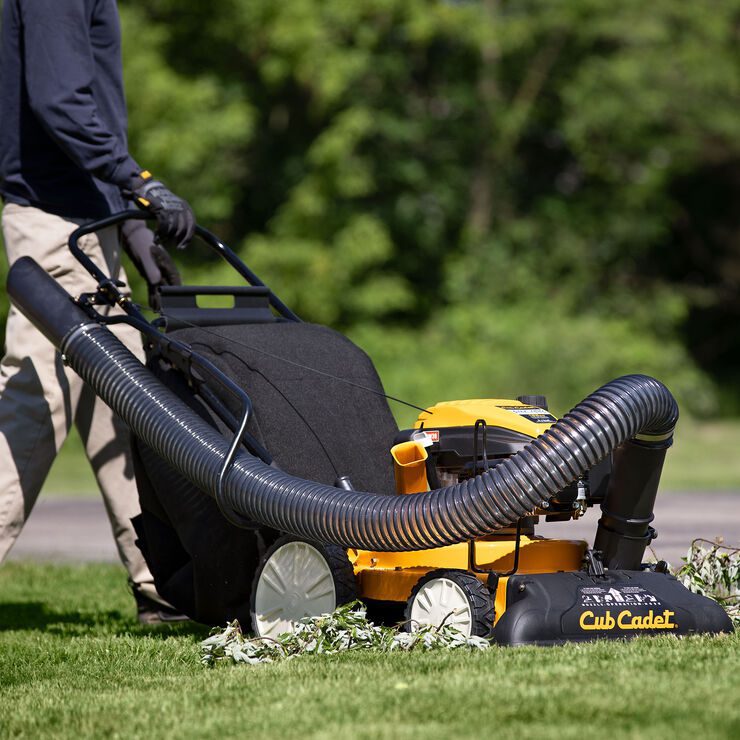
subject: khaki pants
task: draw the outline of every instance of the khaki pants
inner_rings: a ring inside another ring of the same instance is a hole
[[[15,307],[11,307],[6,328],[6,353],[0,365],[0,563],[13,545],[32,509],[51,466],[73,423],[77,426],[103,497],[121,560],[126,568],[132,585],[150,597],[159,601],[148,567],[136,545],[131,520],[140,511],[126,426],[73,371],[65,367],[54,347]],[[31,256],[72,295],[95,290],[95,281],[74,258],[67,247],[68,236],[81,222],[67,220],[32,207],[7,204],[2,211],[2,226],[6,252],[10,264],[23,255]],[[111,276],[126,279],[120,260],[120,250],[117,229],[111,228],[80,239],[80,247]],[[142,357],[142,342],[137,331],[126,325],[116,325],[111,329],[137,356]]]

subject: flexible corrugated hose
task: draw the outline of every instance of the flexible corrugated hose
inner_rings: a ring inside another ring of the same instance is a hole
[[[612,381],[597,390],[516,455],[476,477],[456,485],[423,493],[398,496],[345,490],[292,476],[267,465],[244,451],[239,451],[223,482],[224,499],[236,512],[276,529],[310,539],[369,550],[394,551],[425,549],[469,540],[512,525],[536,509],[547,506],[549,499],[626,441],[638,437],[660,440],[671,434],[679,414],[671,393],[658,380],[642,375],[628,375]],[[205,493],[213,496],[229,443],[148,371],[106,327],[93,322],[61,292],[53,295],[51,284],[44,297],[45,310],[41,310],[23,288],[25,284],[20,270],[8,288],[15,303],[59,346],[67,362],[149,447]]]
[[[238,453],[223,485],[225,501],[238,512],[281,531],[349,547],[380,550],[410,550],[441,546],[467,540],[510,525],[540,506],[619,445],[637,435],[663,435],[671,431],[677,415],[675,401],[664,386],[650,377],[635,375],[616,379],[596,391],[518,454],[485,473],[460,484],[422,494],[394,496],[344,490],[290,476],[243,452]],[[103,326],[92,324],[77,329],[66,338],[61,348],[69,364],[127,423],[136,434],[159,455],[205,492],[214,492],[228,442],[158,380]]]

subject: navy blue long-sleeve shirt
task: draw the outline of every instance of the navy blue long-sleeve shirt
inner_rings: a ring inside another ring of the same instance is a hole
[[[120,191],[140,169],[127,151],[127,118],[122,76],[119,17],[115,0],[3,0],[0,58],[0,193],[5,201],[38,207],[48,212],[72,218],[96,218],[124,208]]]

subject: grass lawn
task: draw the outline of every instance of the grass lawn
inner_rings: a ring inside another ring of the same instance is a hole
[[[681,419],[676,431],[674,445],[668,452],[662,478],[661,489],[665,491],[676,490],[740,490],[740,420],[695,421],[690,419]]]
[[[485,653],[351,654],[327,658],[309,657],[274,665],[201,667],[197,644],[206,632],[198,627],[144,628],[137,626],[121,567],[104,565],[66,566],[12,563],[0,567],[0,737],[169,737],[432,738],[532,737],[545,738],[619,737],[740,738],[740,637],[677,639],[663,637],[555,648],[493,649]]]
[[[661,487],[662,491],[695,490],[740,490],[740,455],[736,454],[740,446],[740,419],[703,422],[682,419],[678,427],[673,448],[669,451],[664,469]],[[87,462],[77,432],[73,431],[64,446],[54,465],[44,488],[44,495],[88,496],[97,495],[96,483]]]

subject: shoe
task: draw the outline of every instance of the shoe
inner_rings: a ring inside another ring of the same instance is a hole
[[[179,612],[172,607],[163,605],[144,595],[135,591],[134,595],[137,607],[137,618],[139,623],[143,625],[154,626],[164,624],[170,624],[191,621],[188,616]]]

